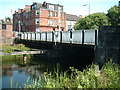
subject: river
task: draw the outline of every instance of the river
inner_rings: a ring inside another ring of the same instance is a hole
[[[30,78],[29,82],[26,83],[31,83],[30,82],[31,80],[36,78],[37,77],[41,76],[42,78],[43,73],[47,71],[49,68],[49,70],[53,70],[54,66],[55,68],[57,64],[57,62],[54,62],[54,60],[50,62],[48,62],[48,59],[42,58],[40,59],[41,56],[37,55],[32,56],[32,58],[30,58],[30,60],[28,56],[27,57],[29,60],[26,62],[23,61],[23,57],[22,55],[19,55],[15,56],[6,56],[2,57],[2,76],[0,76],[1,79],[2,77],[2,88],[16,88],[18,86],[22,88],[24,87],[24,85],[26,82],[28,78]]]
[[[73,56],[72,54],[67,52],[67,54],[66,54],[64,58],[64,56],[60,56],[60,53],[58,53],[60,57],[52,57],[53,54],[53,56],[57,56],[56,54],[52,53],[52,56],[50,53],[46,53],[48,54],[44,56],[45,55],[28,55],[27,57],[27,61],[24,61],[24,57],[23,55],[11,56],[3,56],[2,59],[2,76],[1,74],[0,79],[2,79],[2,88],[14,88],[19,87],[23,88],[25,83],[30,83],[32,79],[35,79],[37,77],[42,77],[44,72],[49,71],[53,71],[57,66],[59,64],[61,70],[65,71],[69,69],[70,66],[83,70],[81,69],[87,66],[85,65],[88,65],[92,62],[90,61],[89,63],[85,63],[88,62],[85,60],[89,60],[91,59],[87,57],[89,56],[84,56],[88,54],[86,54],[78,52],[76,52]],[[30,78],[29,82],[27,82],[27,79]]]

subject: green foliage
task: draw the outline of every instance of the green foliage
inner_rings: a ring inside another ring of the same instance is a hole
[[[8,45],[2,46],[3,52],[6,53],[14,52],[15,50],[28,51],[31,49],[27,47],[24,46],[26,45],[20,44],[16,45],[12,45],[14,46]]]
[[[109,25],[108,20],[108,18],[105,13],[93,13],[95,14],[91,14],[87,16],[86,17],[81,19],[75,24],[74,29],[78,30],[81,29],[98,29],[99,26],[104,25]]]
[[[5,17],[5,21],[6,21],[8,20],[10,23],[11,19],[10,17]]]
[[[99,70],[95,68],[99,65],[97,65],[93,64],[88,67],[87,69],[83,70],[83,72],[82,72],[77,69],[72,68],[74,67],[70,67],[71,74],[68,74],[66,70],[66,72],[60,72],[60,70],[58,69],[53,72],[54,73],[48,72],[50,73],[46,72],[44,73],[44,77],[39,77],[39,79],[37,80],[33,80],[30,85],[26,84],[25,83],[25,88],[120,88],[120,84],[119,86],[120,80],[120,73],[119,68],[120,68],[117,64],[113,63],[110,61],[111,62],[107,62],[102,68],[101,71],[97,71]]]
[[[109,21],[111,24],[112,25],[120,25],[120,6],[116,6],[116,5],[112,7],[108,10],[107,16],[109,17]]]

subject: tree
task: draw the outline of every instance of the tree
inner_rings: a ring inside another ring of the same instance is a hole
[[[9,21],[10,23],[11,19],[10,17],[9,17],[5,17],[5,21]]]
[[[76,30],[83,29],[98,29],[99,26],[104,25],[108,25],[109,23],[108,22],[108,18],[105,13],[93,13],[95,14],[91,14],[85,17],[86,18],[79,19],[79,21],[75,24],[74,29],[78,29]]]
[[[117,5],[114,6],[108,10],[107,17],[108,15],[109,21],[111,24],[112,25],[120,25],[120,6],[115,6]]]

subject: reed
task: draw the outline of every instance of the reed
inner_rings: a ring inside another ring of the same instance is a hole
[[[68,73],[68,71],[62,72],[58,66],[57,69],[54,70],[54,72],[45,72],[44,75],[44,80],[43,77],[39,77],[38,81],[37,79],[32,81],[31,84],[25,84],[25,88],[120,88],[120,84],[119,86],[120,80],[120,67],[119,65],[114,63],[111,61],[110,61],[108,62],[104,65],[100,71],[97,68],[96,70],[96,66],[99,66],[95,64],[93,64],[91,65],[84,70],[82,71],[78,71],[80,70],[73,68],[75,67],[71,67],[69,68],[71,72],[72,73]]]

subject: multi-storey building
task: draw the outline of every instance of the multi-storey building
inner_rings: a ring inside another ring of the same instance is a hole
[[[15,12],[13,15],[13,30],[27,32],[38,32],[42,31],[41,32],[45,31],[62,30],[66,30],[66,19],[65,12],[63,10],[63,6],[58,4],[53,4],[44,2],[43,4],[39,3],[34,3],[31,5],[26,5],[24,9],[18,9],[18,12]],[[20,23],[18,25],[18,22],[21,22],[21,25],[19,25]]]
[[[70,31],[73,30],[74,26],[79,19],[83,17],[82,16],[78,17],[77,15],[67,14],[66,15],[66,30]]]
[[[7,21],[3,20],[0,20],[0,37],[13,37],[13,29],[12,31],[13,27],[12,21],[8,21],[7,19]]]

